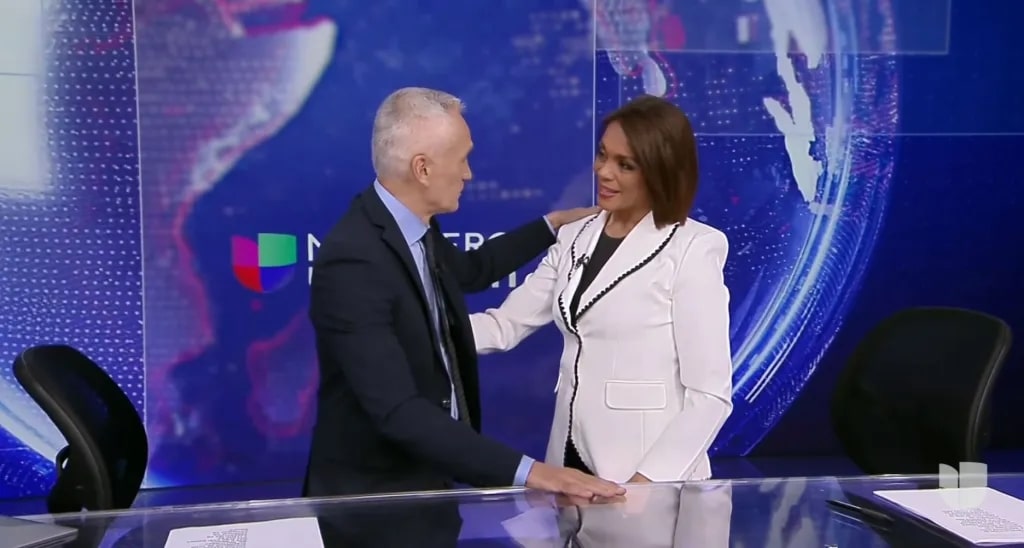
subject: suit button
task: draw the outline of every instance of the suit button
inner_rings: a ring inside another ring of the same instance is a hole
[[[441,403],[442,408],[449,411],[451,410],[451,400],[449,399],[443,399]]]

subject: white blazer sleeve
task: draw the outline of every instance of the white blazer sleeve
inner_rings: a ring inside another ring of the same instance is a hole
[[[481,354],[510,350],[535,331],[553,320],[553,308],[554,290],[557,277],[557,269],[564,241],[560,238],[550,248],[534,272],[527,276],[523,283],[512,291],[498,308],[469,315],[477,352]]]
[[[694,464],[709,448],[732,409],[732,368],[729,335],[729,292],[724,283],[723,270],[728,251],[728,240],[722,232],[716,231],[695,236],[681,263],[673,290],[672,317],[676,349],[684,398],[682,409],[673,419],[641,461],[637,472],[654,481],[676,481],[687,477]]]

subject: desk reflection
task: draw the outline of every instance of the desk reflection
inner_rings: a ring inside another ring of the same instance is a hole
[[[560,545],[588,548],[628,546],[632,548],[675,547],[725,548],[729,546],[732,514],[732,485],[711,483],[686,485],[628,485],[625,502],[614,504],[569,505],[556,508],[537,506],[526,509],[516,516],[501,523],[510,538],[523,548],[538,548],[553,546],[549,539],[554,536],[564,539]]]
[[[79,538],[69,548],[151,548],[164,546],[171,529],[245,523],[315,516],[326,547],[449,547],[520,546],[526,548],[642,548],[667,547],[724,548],[731,545],[757,547],[851,546],[864,547],[887,546],[931,548],[966,545],[964,541],[887,505],[876,508],[889,514],[896,522],[885,529],[830,510],[827,500],[845,500],[863,506],[878,505],[877,490],[933,488],[939,484],[936,476],[778,478],[639,485],[630,485],[624,502],[608,504],[567,503],[548,494],[517,489],[395,494],[386,496],[322,499],[295,499],[139,509],[122,512],[87,512],[59,515],[20,516],[28,519],[78,528]],[[989,485],[1014,497],[1024,498],[1024,474],[990,475]],[[280,548],[306,548],[286,544]]]
[[[321,515],[318,519],[325,548],[378,548],[405,548],[413,546],[428,548],[456,548],[463,523],[459,510],[459,502],[454,499],[395,504],[372,507],[350,507],[333,515]]]
[[[266,511],[256,509],[199,514],[162,516],[158,514],[144,519],[141,525],[138,518],[131,519],[128,527],[111,526],[104,520],[89,519],[77,524],[71,519],[62,519],[61,523],[80,528],[80,539],[68,548],[145,548],[163,546],[172,530],[183,527],[221,526],[236,523],[255,522],[288,518],[316,516],[324,548],[405,548],[414,546],[428,548],[456,548],[463,523],[459,510],[459,500],[451,499],[353,504],[341,504],[334,506],[296,505],[286,508],[271,508]],[[285,546],[281,548],[306,548]]]

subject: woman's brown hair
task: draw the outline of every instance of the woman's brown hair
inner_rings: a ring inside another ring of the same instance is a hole
[[[695,200],[698,185],[698,161],[696,139],[688,117],[681,109],[665,99],[645,95],[634,99],[606,117],[603,122],[604,128],[616,122],[621,126],[643,177],[643,181],[650,197],[654,222],[659,228],[675,222],[683,223],[688,216]]]

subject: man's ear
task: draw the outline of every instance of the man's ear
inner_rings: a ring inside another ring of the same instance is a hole
[[[411,170],[415,179],[423,184],[427,184],[429,173],[429,161],[425,155],[421,154],[416,154],[411,161]]]

